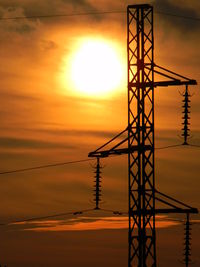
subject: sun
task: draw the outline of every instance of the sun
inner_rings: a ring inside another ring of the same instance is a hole
[[[116,90],[120,85],[122,78],[122,64],[118,55],[117,50],[113,44],[108,42],[104,40],[97,40],[86,40],[82,42],[78,49],[74,54],[72,58],[71,65],[71,79],[74,86],[77,91],[87,96],[104,96],[109,94]]]

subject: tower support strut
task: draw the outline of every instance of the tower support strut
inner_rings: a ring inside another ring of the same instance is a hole
[[[129,194],[129,258],[128,267],[134,266],[143,267],[149,266],[156,267],[155,230],[155,203],[154,154],[154,64],[154,57],[153,53],[154,49],[153,34],[153,7],[149,5],[128,6],[127,13],[127,20],[128,30],[127,34],[128,62],[128,148],[130,152],[128,156]],[[141,149],[131,151],[131,147],[135,145]]]
[[[127,7],[127,41],[128,63],[128,125],[125,130],[94,151],[89,153],[88,157],[108,157],[115,154],[116,155],[128,154],[128,180],[129,210],[129,246],[128,267],[156,267],[156,242],[155,219],[155,214],[178,213],[198,213],[198,210],[160,192],[155,189],[155,158],[154,153],[155,149],[154,140],[154,88],[160,86],[187,85],[195,85],[197,82],[158,65],[154,64],[154,44],[153,21],[153,6],[145,4],[143,5],[131,5]],[[167,206],[167,208],[155,208],[155,201]],[[160,75],[162,80],[157,80]],[[156,74],[157,81],[154,80]]]

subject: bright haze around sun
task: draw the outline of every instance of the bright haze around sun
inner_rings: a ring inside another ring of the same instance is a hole
[[[78,95],[83,97],[102,98],[106,98],[118,93],[121,88],[124,87],[124,83],[126,75],[125,72],[126,69],[124,59],[120,50],[119,44],[116,43],[111,40],[98,37],[97,38],[93,37],[84,38],[79,40],[72,51],[69,57],[65,61],[66,69],[67,71],[63,73],[62,79],[62,83],[65,84],[66,83],[71,85],[70,93],[74,95]]]
[[[143,0],[132,1],[96,0],[0,0],[0,39],[0,78],[1,82],[0,91],[1,96],[0,115],[1,130],[0,135],[0,172],[52,164],[76,161],[88,159],[88,153],[100,147],[126,128],[128,119],[127,82],[127,22],[126,11],[127,5],[148,2]],[[58,266],[117,267],[126,266],[128,247],[128,229],[122,229],[123,218],[118,216],[113,220],[114,214],[104,213],[99,212],[77,216],[56,217],[46,221],[40,222],[1,227],[0,265],[11,267],[51,267]],[[0,196],[1,223],[61,213],[78,211],[92,208],[95,161],[83,162],[25,172],[1,175]],[[200,25],[197,20],[186,19],[183,17],[200,18],[200,0],[149,0],[156,4],[154,18],[154,57],[155,63],[191,79],[195,79],[200,83]],[[159,149],[155,151],[155,166],[156,186],[163,192],[192,206],[200,208],[199,149],[192,146],[180,146],[169,149]],[[184,93],[185,87],[155,87],[155,148],[164,147],[181,143],[182,123],[183,98],[178,92]],[[128,164],[126,155],[101,158],[102,170],[102,208],[127,212],[128,204]],[[158,253],[159,263],[161,267],[182,266],[178,261],[182,258],[183,225],[158,229]],[[191,144],[200,144],[200,93],[199,86],[190,86],[191,102]],[[192,251],[193,267],[199,267],[199,226],[194,224],[192,228]],[[181,15],[184,17],[168,16],[168,13]],[[32,18],[16,19],[7,19],[27,16]],[[115,144],[123,140],[119,136]],[[158,9],[167,14],[157,13]],[[95,224],[93,216],[97,216]]]

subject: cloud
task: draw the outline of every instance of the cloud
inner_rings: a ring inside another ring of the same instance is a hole
[[[194,0],[192,5],[187,5],[184,1],[160,0],[156,0],[154,1],[155,11],[160,12],[159,19],[162,19],[167,27],[165,30],[166,32],[170,30],[171,31],[178,30],[185,34],[188,33],[195,32],[199,30],[199,24],[198,22],[193,20],[176,17],[177,14],[177,16],[194,17],[199,17],[199,13],[198,8],[199,5],[198,0]],[[171,14],[175,16],[173,16],[162,14],[162,12]]]
[[[45,128],[38,128],[34,129],[30,129],[30,131],[40,132],[41,134],[42,132],[44,133],[56,135],[74,136],[91,136],[99,138],[108,138],[108,140],[112,138],[118,134],[118,132],[110,131],[105,131],[91,130],[87,130],[67,129]]]
[[[77,1],[71,0],[62,0],[60,1],[68,5],[72,5],[74,7],[72,8],[78,9],[83,8],[87,10],[88,11],[94,11],[95,9],[93,4],[91,4],[91,1],[85,0],[75,0]]]
[[[58,45],[56,44],[57,43],[51,40],[42,40],[41,43],[41,47],[44,51],[49,50],[53,50],[58,48]]]
[[[34,21],[27,19],[16,19],[12,20],[3,20],[1,24],[1,29],[3,29],[8,32],[15,32],[21,34],[27,34],[34,31],[38,28],[39,24],[40,23],[36,20]],[[23,17],[25,16],[23,8],[19,6],[20,7],[5,8],[1,8],[0,6],[0,15],[2,19],[8,18]]]
[[[74,149],[74,146],[72,145],[67,145],[62,143],[40,140],[24,138],[5,137],[0,137],[0,145],[1,149],[6,149],[4,148],[11,149],[50,149],[54,148],[65,149]]]
[[[10,1],[2,0],[0,4],[1,7],[8,10],[8,11],[12,12],[20,7],[24,10],[24,15],[27,16],[48,15],[69,13],[75,11],[94,11],[95,9],[94,5],[90,1],[84,0],[61,0],[53,1],[45,0],[41,1],[37,0],[23,1],[25,0],[17,1]],[[46,21],[49,22],[48,18]]]
[[[15,100],[18,101],[37,101],[41,100],[40,98],[35,96],[29,95],[21,94],[17,92],[9,92],[6,90],[1,88],[1,99],[5,101],[6,99],[6,101],[10,100],[15,101]]]
[[[9,224],[12,226],[18,226],[19,229],[27,231],[42,232],[46,232],[51,231],[49,232],[74,231],[86,231],[103,230],[107,229],[111,230],[118,229],[128,229],[128,216],[116,217],[87,217],[82,217],[70,218],[66,220],[50,220],[42,221],[28,222],[24,222]],[[156,216],[156,228],[166,228],[178,225],[182,222],[177,220],[171,219],[165,216]]]

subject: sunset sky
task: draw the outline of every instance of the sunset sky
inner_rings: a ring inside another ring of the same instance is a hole
[[[126,128],[127,124],[127,85],[126,8],[128,4],[146,3],[146,1],[80,0],[0,0],[0,7],[0,32],[0,92],[1,96],[0,115],[1,130],[0,135],[0,172],[62,162],[86,159],[88,154]],[[0,250],[0,264],[9,267],[51,267],[55,266],[84,267],[118,267],[127,266],[128,251],[127,216],[115,217],[112,213],[99,212],[95,213],[90,212],[76,217],[72,216],[50,219],[46,221],[23,224],[16,224],[0,228],[1,245]],[[96,162],[85,162],[52,168],[12,174],[0,175],[1,182],[0,189],[0,223],[41,216],[92,208],[94,171],[93,166]],[[155,63],[183,75],[200,82],[200,21],[183,18],[184,17],[200,18],[200,0],[156,0],[149,1],[155,8],[154,19]],[[159,190],[195,207],[200,209],[200,148],[190,147],[179,147],[171,149],[156,151],[156,186]],[[184,92],[184,87],[155,88],[155,121],[156,147],[178,144],[182,142],[181,135],[182,99],[180,92]],[[102,207],[127,212],[128,208],[128,197],[127,156],[122,156],[103,160],[102,181]],[[157,244],[159,267],[182,266],[179,260],[182,259],[183,227],[180,222],[175,222],[166,217],[158,217]],[[191,144],[200,145],[200,93],[198,85],[189,87],[191,94]],[[193,267],[199,266],[200,259],[199,252],[200,227],[197,223],[193,228]],[[89,15],[9,20],[4,18],[61,14],[80,14],[82,13],[95,13]],[[124,11],[124,13],[104,14],[94,14],[103,11]],[[183,16],[179,17],[161,14],[161,12]],[[192,219],[200,220],[198,215]]]

